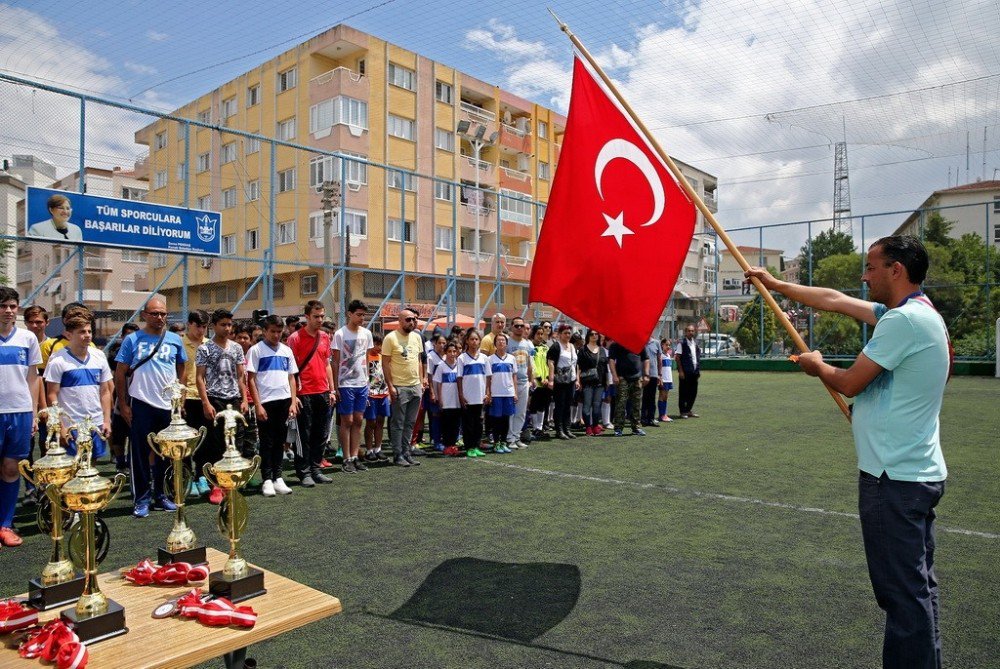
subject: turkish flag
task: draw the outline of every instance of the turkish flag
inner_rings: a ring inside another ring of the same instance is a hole
[[[642,135],[577,58],[575,62],[572,94],[565,137],[533,263],[529,293],[530,301],[547,303],[585,325],[607,335],[635,353],[647,343],[672,292],[690,247],[696,219],[695,207]]]

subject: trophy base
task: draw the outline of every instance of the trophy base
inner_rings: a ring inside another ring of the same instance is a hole
[[[193,565],[200,564],[207,564],[206,546],[200,546],[185,550],[173,552],[165,548],[158,548],[158,564],[162,566],[173,563],[180,562],[185,562]]]
[[[96,643],[128,633],[128,629],[125,625],[125,611],[123,606],[112,600],[108,600],[109,610],[102,614],[90,616],[78,616],[75,609],[67,609],[60,614],[63,621],[72,626],[74,631],[84,644]]]
[[[209,592],[217,597],[224,597],[235,603],[249,599],[266,593],[264,586],[264,573],[258,569],[249,566],[247,575],[234,579],[224,576],[223,571],[211,572],[209,579]]]
[[[51,585],[43,585],[38,578],[29,580],[29,586],[28,605],[40,611],[44,611],[77,601],[82,594],[84,587],[85,579],[83,575],[74,575],[73,579],[62,583]]]

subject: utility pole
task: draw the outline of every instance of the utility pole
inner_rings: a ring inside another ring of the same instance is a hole
[[[321,201],[324,213],[323,234],[324,264],[324,287],[330,286],[333,276],[331,254],[333,223],[335,208],[339,206],[341,195],[341,186],[339,182],[326,180],[320,187],[322,196]],[[334,301],[330,292],[327,291],[324,306],[328,314],[332,314]]]

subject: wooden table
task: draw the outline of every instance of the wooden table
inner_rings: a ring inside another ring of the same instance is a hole
[[[128,634],[88,646],[88,669],[165,668],[189,667],[225,655],[227,661],[242,667],[242,650],[253,644],[341,612],[342,606],[337,598],[301,584],[273,572],[264,570],[266,594],[238,603],[253,607],[260,617],[252,629],[206,627],[194,619],[180,618],[152,619],[151,614],[156,606],[183,594],[195,586],[135,586],[122,579],[119,569],[98,576],[102,592],[125,607]],[[16,649],[0,645],[0,666],[23,669],[39,662],[26,660],[18,656]],[[207,554],[211,571],[221,570],[228,555],[208,547]],[[58,616],[61,608],[40,613],[40,622],[45,622]],[[201,589],[207,592],[207,580]]]

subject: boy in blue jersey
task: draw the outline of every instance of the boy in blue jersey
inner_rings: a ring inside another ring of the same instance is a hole
[[[0,288],[0,543],[9,547],[19,546],[23,541],[12,527],[20,485],[18,461],[28,458],[31,448],[31,440],[37,428],[35,419],[40,393],[37,367],[41,362],[41,354],[37,338],[32,332],[15,326],[19,305],[19,295],[15,289],[4,286]]]
[[[171,417],[171,403],[165,388],[183,378],[187,359],[183,342],[176,333],[166,331],[167,315],[165,303],[157,298],[152,298],[144,305],[142,316],[146,326],[126,337],[116,357],[118,364],[114,374],[118,408],[122,417],[130,427],[130,481],[134,504],[133,514],[138,518],[147,518],[152,503],[169,512],[177,507],[166,495],[163,489],[163,481],[166,468],[165,460],[151,453],[147,440],[148,434],[158,432],[169,425]]]
[[[939,413],[952,359],[946,324],[920,289],[930,266],[927,251],[919,240],[910,236],[891,236],[876,241],[868,250],[863,280],[868,285],[871,302],[851,297],[831,289],[794,285],[777,280],[762,268],[751,268],[745,276],[758,278],[767,290],[774,290],[804,305],[848,315],[875,327],[871,338],[850,368],[841,370],[824,362],[819,351],[799,355],[799,364],[808,375],[817,376],[831,388],[855,400],[852,423],[859,468],[859,514],[869,573],[878,605],[887,613],[883,649],[883,666],[901,669],[939,669],[941,665],[938,588],[934,565],[936,507],[943,494],[947,472],[939,438]]]

